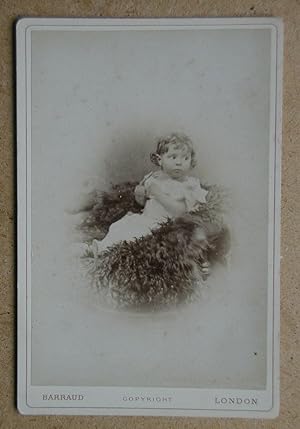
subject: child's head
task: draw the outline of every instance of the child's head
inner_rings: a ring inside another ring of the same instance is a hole
[[[181,134],[172,134],[169,136],[158,139],[156,152],[151,154],[151,161],[162,168],[166,173],[175,178],[181,177],[196,165],[195,154],[192,141],[185,135]]]

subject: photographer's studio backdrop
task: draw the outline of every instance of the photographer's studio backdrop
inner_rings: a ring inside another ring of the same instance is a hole
[[[103,385],[263,389],[266,384],[268,180],[271,29],[163,30],[75,31],[32,31],[32,38],[32,224],[32,383],[40,385]],[[149,158],[157,138],[174,132],[182,132],[190,136],[195,144],[197,165],[193,173],[204,183],[215,184],[226,187],[230,201],[227,221],[232,231],[231,257],[227,268],[221,267],[207,280],[202,294],[196,302],[171,311],[151,313],[133,313],[107,309],[98,302],[86,279],[75,275],[78,263],[70,260],[70,244],[75,238],[71,230],[78,218],[69,214],[69,208],[76,210],[81,202],[80,193],[86,180],[93,178],[100,189],[107,190],[110,183],[139,180],[154,167]]]

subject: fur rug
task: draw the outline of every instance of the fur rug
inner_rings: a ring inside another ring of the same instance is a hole
[[[129,242],[123,241],[112,246],[100,254],[95,261],[91,256],[87,256],[84,261],[93,284],[115,305],[120,307],[149,308],[157,308],[179,304],[191,299],[199,288],[199,284],[208,276],[202,269],[204,263],[208,263],[212,270],[216,263],[225,263],[226,257],[229,250],[230,237],[228,228],[223,224],[224,198],[224,192],[216,186],[207,186],[207,202],[200,205],[198,210],[177,219],[163,223],[149,235]],[[123,183],[113,186],[110,191],[97,194],[92,208],[78,227],[87,242],[95,238],[102,239],[106,234],[110,225],[120,219],[129,211],[136,213],[141,212],[141,208],[134,200],[134,189],[137,183]]]

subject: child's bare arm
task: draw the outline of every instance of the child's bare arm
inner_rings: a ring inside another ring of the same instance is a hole
[[[137,185],[135,189],[135,198],[136,202],[142,206],[144,206],[146,201],[146,191],[144,186],[142,185]]]

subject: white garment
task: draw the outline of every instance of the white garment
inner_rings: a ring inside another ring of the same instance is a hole
[[[176,200],[185,202],[187,212],[197,208],[197,204],[206,202],[207,191],[201,188],[200,182],[198,178],[187,176],[180,181],[172,178],[161,171],[157,171],[146,175],[139,185],[144,185],[148,199],[147,200],[143,212],[140,214],[127,213],[123,218],[111,225],[105,238],[101,241],[94,240],[94,245],[98,246],[98,253],[106,249],[106,248],[123,240],[132,241],[137,238],[150,234],[152,230],[159,227],[160,223],[164,222],[168,219],[173,217],[161,203],[157,201],[151,193],[151,185],[154,181],[160,187],[162,191]]]
[[[156,171],[158,172],[151,173],[145,176],[141,183],[145,187],[149,200],[147,200],[143,213],[151,217],[172,217],[172,214],[168,213],[166,209],[151,195],[151,185],[154,183],[159,186],[162,192],[170,196],[175,200],[180,201],[184,201],[187,212],[191,211],[196,208],[198,203],[205,203],[206,199],[207,191],[202,188],[201,187],[199,179],[190,176],[186,176],[180,180],[173,179],[162,171]]]

